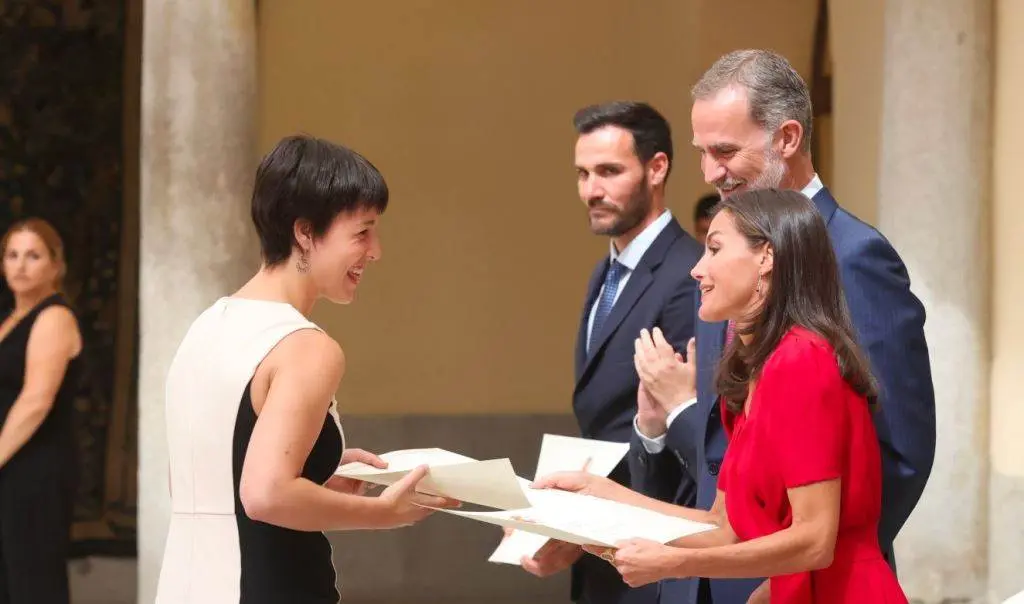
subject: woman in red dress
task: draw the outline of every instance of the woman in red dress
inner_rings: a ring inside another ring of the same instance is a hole
[[[665,545],[638,539],[625,541],[612,551],[587,548],[614,563],[630,586],[679,577],[738,578],[768,577],[770,602],[791,604],[906,604],[906,599],[876,540],[881,508],[881,459],[871,414],[877,390],[865,356],[858,347],[844,301],[838,269],[825,224],[811,202],[799,192],[768,189],[744,192],[723,200],[710,228],[704,256],[693,271],[702,293],[701,320],[731,322],[736,332],[715,377],[729,444],[719,477],[716,503],[708,513],[652,500],[607,480],[579,473],[552,475],[535,486],[579,491],[717,525],[718,529]],[[636,361],[642,381],[655,363],[674,362],[693,379],[693,350],[683,362],[657,333],[638,339]],[[761,589],[750,600],[766,599]]]

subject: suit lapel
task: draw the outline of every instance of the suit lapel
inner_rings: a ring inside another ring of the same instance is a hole
[[[722,357],[727,327],[727,322],[707,323],[698,319],[697,330],[697,351],[698,391],[701,404],[705,403],[708,398],[713,402],[717,397],[715,394],[714,379],[715,370]]]
[[[827,227],[838,208],[838,203],[831,194],[827,187],[823,187],[812,199],[813,202],[822,216]]]
[[[591,310],[598,294],[609,265],[609,257],[606,256],[598,265],[591,275],[588,287],[588,293],[583,308],[576,342],[575,359],[575,376],[577,383],[581,378],[587,358],[587,331]]]
[[[585,358],[577,374],[577,388],[587,373],[601,349],[639,300],[654,280],[654,272],[664,259],[670,248],[683,232],[677,221],[673,218],[653,242],[630,276],[596,338],[588,354],[585,346],[587,325],[591,306],[600,288],[607,266],[607,260],[596,279],[592,279],[592,289],[583,317],[581,334],[582,350]]]

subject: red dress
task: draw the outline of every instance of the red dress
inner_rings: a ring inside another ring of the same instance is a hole
[[[792,328],[766,362],[749,404],[749,413],[731,414],[723,406],[722,415],[729,442],[717,486],[726,493],[725,502],[730,525],[740,540],[751,540],[785,529],[793,520],[786,489],[837,478],[841,480],[839,525],[833,563],[826,569],[769,578],[772,604],[906,604],[907,599],[883,557],[876,537],[881,510],[881,463],[879,446],[867,401],[852,390],[842,378],[831,346],[822,338],[803,328]]]

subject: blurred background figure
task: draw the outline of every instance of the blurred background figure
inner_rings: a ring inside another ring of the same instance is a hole
[[[7,604],[66,604],[69,600],[67,565],[75,481],[75,445],[72,424],[72,392],[79,370],[82,341],[76,318],[60,291],[65,269],[62,241],[52,225],[40,219],[28,219],[12,226],[2,239],[3,275],[14,299],[13,308],[3,311],[0,327],[0,500],[0,602]]]
[[[694,225],[694,235],[702,245],[705,243],[712,217],[712,212],[716,204],[720,201],[720,195],[716,192],[711,192],[700,197],[694,209],[693,217]]]

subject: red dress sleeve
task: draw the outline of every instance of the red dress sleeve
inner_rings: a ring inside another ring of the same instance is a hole
[[[754,410],[768,428],[767,437],[787,489],[841,477],[845,463],[845,455],[850,445],[847,427],[846,388],[831,348],[826,342],[809,334],[796,336],[792,335],[785,338],[766,363],[757,387],[757,403],[761,408]]]

